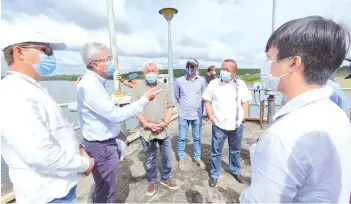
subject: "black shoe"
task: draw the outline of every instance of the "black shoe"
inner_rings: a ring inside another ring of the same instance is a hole
[[[215,187],[217,183],[217,179],[215,178],[210,177],[209,182],[209,186],[211,187]]]
[[[241,174],[236,175],[234,174],[233,176],[238,182],[242,184],[245,183],[245,179],[243,178]]]

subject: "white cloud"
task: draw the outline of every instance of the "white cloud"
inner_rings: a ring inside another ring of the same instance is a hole
[[[271,18],[272,0],[136,0],[120,0],[115,2],[115,16],[118,22],[116,26],[120,65],[122,72],[141,70],[141,66],[145,61],[152,60],[160,64],[161,68],[167,68],[167,23],[158,13],[159,8],[172,6],[177,8],[179,12],[172,21],[172,34],[174,66],[182,68],[188,58],[198,58],[201,68],[206,68],[211,64],[219,66],[224,58],[233,58],[238,61],[239,67],[259,67],[264,59],[264,52],[265,44],[271,32]],[[107,28],[107,18],[105,1],[87,0],[69,0],[55,1],[49,4],[42,0],[34,0],[29,3],[27,0],[5,0],[2,9],[4,16],[0,23],[2,34],[0,40],[1,44],[14,37],[13,33],[21,34],[23,30],[41,31],[51,38],[63,41],[67,44],[70,51],[56,52],[59,64],[57,74],[80,74],[84,72],[84,66],[77,50],[88,41],[98,41],[109,45],[109,34]],[[348,9],[351,5],[351,0],[311,0],[307,1],[299,0],[292,1],[286,0],[277,0],[277,26],[282,24],[292,19],[309,15],[319,15],[343,22],[351,28],[351,14]]]

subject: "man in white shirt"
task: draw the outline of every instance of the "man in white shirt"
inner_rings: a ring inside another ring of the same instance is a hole
[[[250,149],[250,155],[252,170],[252,184],[240,194],[240,203],[290,203],[294,202],[303,203],[348,203],[351,190],[351,125],[345,113],[335,104],[329,98],[333,91],[331,87],[324,86],[331,75],[341,64],[347,53],[350,36],[344,28],[333,21],[317,16],[311,16],[293,20],[279,27],[271,36],[267,43],[266,50],[268,61],[266,69],[262,70],[263,81],[269,89],[281,92],[288,102],[274,116],[275,122],[268,130],[261,135],[258,142]]]
[[[130,118],[134,117],[143,110],[143,109],[157,94],[156,88],[151,89],[147,92],[137,101],[121,108],[115,105],[105,87],[106,78],[114,73],[115,69],[115,65],[109,52],[108,47],[100,43],[94,42],[89,42],[84,45],[81,54],[87,69],[85,74],[80,81],[78,85],[77,96],[77,104],[78,120],[84,139],[83,143],[85,146],[89,155],[95,159],[95,166],[92,172],[95,183],[95,191],[93,197],[93,203],[115,203],[116,189],[117,185],[116,180],[120,156],[119,148],[116,139],[120,133],[120,123]]]
[[[62,113],[60,108],[44,87],[37,82],[40,78],[55,71],[56,67],[56,61],[52,51],[65,49],[65,44],[52,42],[39,33],[21,33],[21,38],[2,47],[10,72],[0,83],[0,115],[2,155],[9,168],[9,174],[13,187],[17,203],[43,203],[54,202],[76,203],[76,185],[82,173],[89,174],[94,165],[94,159],[90,158],[83,148],[79,149],[79,144],[74,131]]]
[[[229,151],[229,164],[230,172],[239,183],[245,183],[244,179],[240,173],[240,153],[242,144],[243,126],[244,121],[248,114],[249,102],[252,99],[251,94],[246,85],[245,82],[239,79],[235,78],[235,76],[237,69],[237,63],[231,59],[227,59],[222,64],[222,68],[220,74],[220,78],[211,81],[205,90],[202,97],[206,102],[206,110],[209,118],[212,122],[212,151],[211,155],[212,159],[209,185],[212,187],[216,186],[218,177],[220,176],[222,155],[224,142],[228,137]]]

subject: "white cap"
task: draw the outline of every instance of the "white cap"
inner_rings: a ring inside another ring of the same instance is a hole
[[[49,48],[50,48],[53,50],[63,50],[66,48],[66,44],[64,44],[64,43],[51,40],[44,36],[42,33],[38,32],[34,32],[30,33],[19,33],[12,36],[4,42],[3,42],[1,46],[1,50],[3,50],[8,47],[16,44],[30,42],[40,43],[44,43],[48,44]]]

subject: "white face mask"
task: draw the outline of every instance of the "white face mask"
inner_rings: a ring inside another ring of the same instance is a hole
[[[216,73],[217,72],[213,71],[213,75],[216,75]]]
[[[284,74],[279,77],[275,77],[270,74],[271,70],[271,64],[275,62],[267,61],[264,67],[264,68],[261,69],[261,76],[262,82],[265,86],[267,90],[268,89],[274,91],[278,91],[279,83],[280,83],[280,79],[290,73],[288,72]]]

